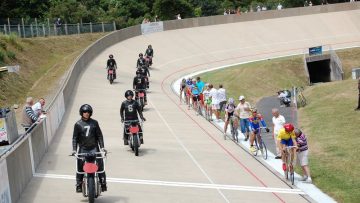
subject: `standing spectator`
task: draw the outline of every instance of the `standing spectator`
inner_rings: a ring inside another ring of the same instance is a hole
[[[37,121],[38,121],[38,117],[35,114],[32,108],[32,106],[34,102],[32,97],[28,97],[26,100],[26,103],[23,109],[22,115],[22,119],[23,119],[22,125],[25,129],[25,131],[29,130],[32,125]]]
[[[224,111],[224,108],[227,102],[226,91],[223,87],[223,85],[221,84],[219,85],[218,94],[219,104],[220,110],[219,108],[220,112]]]
[[[154,22],[158,22],[158,17],[159,16],[155,15],[154,20]]]
[[[216,121],[218,122],[220,118],[219,107],[220,109],[219,105],[218,94],[218,90],[215,89],[211,83],[209,86],[211,88],[210,93],[210,95],[212,103],[212,107],[213,113],[214,113],[216,117],[216,118],[215,122]]]
[[[228,15],[227,11],[226,10],[225,8],[224,11],[223,15]]]
[[[250,127],[249,117],[251,116],[251,110],[250,112],[251,107],[250,103],[245,101],[245,98],[242,94],[239,98],[240,103],[238,105],[235,110],[235,115],[236,115],[240,117],[240,123],[241,131],[245,136],[245,141],[247,141],[249,139]]]
[[[180,20],[182,19],[180,14],[177,14],[177,19]]]
[[[281,115],[280,114],[278,109],[274,108],[273,110],[272,108],[272,115],[273,115],[272,119],[274,130],[274,138],[276,150],[276,155],[275,159],[281,159],[281,153],[278,144],[277,139],[276,139],[280,130],[286,122],[284,117]]]
[[[261,10],[261,8],[259,4],[257,7],[257,12],[260,12]]]
[[[277,10],[282,10],[282,6],[283,7],[280,2],[277,7]]]
[[[304,4],[304,8],[305,7],[309,6],[309,4],[307,0],[305,0]]]
[[[355,110],[355,111],[359,111],[360,109],[360,77],[358,80],[358,92],[359,90],[358,99],[358,106]]]
[[[62,25],[61,19],[59,17],[55,22],[56,29],[57,33],[57,35],[61,35],[62,33],[61,29]]]
[[[43,112],[43,108],[45,104],[45,99],[43,98],[42,97],[39,101],[32,106],[32,110],[33,110],[36,117],[39,117]]]
[[[201,81],[200,77],[197,77],[196,80],[197,81],[196,84],[199,89],[200,95],[199,94],[200,98],[200,103],[202,109],[204,106],[204,99],[203,90],[204,92],[205,83],[202,81]]]
[[[301,166],[304,174],[302,180],[303,181],[310,183],[312,182],[312,180],[310,174],[310,170],[308,164],[308,151],[307,137],[302,132],[300,129],[295,129],[294,134],[295,132],[296,137],[296,141],[299,148],[298,151],[297,155],[297,159]]]
[[[309,5],[310,7],[314,5],[313,4],[312,1],[309,1]]]

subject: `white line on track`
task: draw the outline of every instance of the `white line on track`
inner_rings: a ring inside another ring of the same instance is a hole
[[[134,179],[116,178],[112,178],[108,177],[106,182],[115,183],[131,184],[150,185],[160,186],[175,187],[192,188],[207,189],[226,190],[243,191],[258,192],[277,193],[294,194],[296,195],[301,194],[305,194],[304,192],[298,189],[278,188],[261,187],[247,186],[232,185],[212,184],[201,183],[183,182],[162,181],[150,180]],[[45,174],[37,173],[33,177],[42,178],[63,179],[70,180],[74,180],[76,176],[72,175]]]
[[[172,134],[183,149],[188,155],[194,163],[200,170],[203,174],[208,180],[211,184],[214,184],[214,182],[204,170],[194,157],[186,147],[173,130],[168,123],[160,113],[154,104],[150,100],[149,102],[159,116],[163,122],[167,127],[171,133]],[[223,198],[226,202],[230,202],[221,191],[220,189],[217,189],[218,192]]]

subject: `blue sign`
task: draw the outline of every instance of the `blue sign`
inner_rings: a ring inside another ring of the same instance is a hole
[[[312,55],[321,55],[322,53],[322,46],[316,46],[318,47],[313,47],[309,48],[309,53],[310,57]]]

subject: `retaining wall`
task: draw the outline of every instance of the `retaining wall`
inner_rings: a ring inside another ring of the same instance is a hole
[[[6,172],[6,171],[0,171],[0,177],[8,177],[8,180],[0,180],[9,182],[10,187],[11,201],[16,202],[32,177],[38,164],[39,164],[47,149],[56,133],[66,111],[71,104],[72,91],[76,88],[78,79],[91,60],[107,48],[124,40],[141,35],[141,27],[138,25],[110,33],[97,41],[90,46],[76,59],[67,75],[66,79],[54,98],[50,103],[47,110],[47,118],[36,126],[30,134],[22,135],[21,140],[16,143],[6,154],[1,155],[0,161],[5,161],[7,164],[7,174],[1,174]],[[239,22],[295,16],[341,11],[360,9],[360,3],[346,3],[339,4],[301,8],[295,8],[276,11],[270,11],[249,13],[241,15],[213,16],[180,20],[164,21],[164,31],[170,30],[195,27]],[[7,190],[0,187],[0,193]]]

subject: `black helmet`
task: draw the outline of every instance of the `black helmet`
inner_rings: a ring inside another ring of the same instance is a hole
[[[110,53],[109,58],[113,58],[113,55],[111,54]]]
[[[148,48],[152,48],[152,45],[148,45]]]
[[[125,93],[125,98],[129,97],[127,96],[132,96],[133,98],[134,94],[132,90],[127,90]]]
[[[136,75],[140,75],[141,74],[141,70],[139,68],[136,72]]]
[[[79,112],[81,117],[83,114],[83,113],[88,112],[90,113],[90,116],[92,116],[93,111],[92,107],[88,104],[83,104],[80,108]]]
[[[144,55],[141,53],[140,52],[139,57],[142,57]]]

